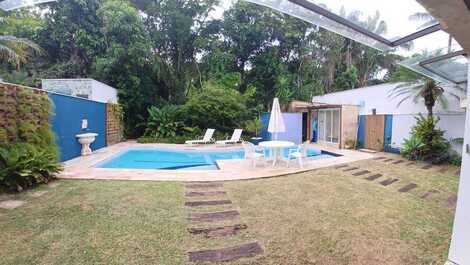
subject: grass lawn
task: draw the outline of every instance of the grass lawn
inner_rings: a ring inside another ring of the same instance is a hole
[[[445,171],[435,168],[423,170],[418,166],[393,165],[369,160],[350,164],[375,173],[381,173],[385,176],[374,181],[363,180],[364,176],[354,178],[350,172],[329,168],[284,177],[246,181],[225,182],[223,189],[228,192],[228,196],[215,196],[206,199],[225,198],[232,199],[234,206],[212,206],[193,210],[184,207],[184,187],[179,183],[108,181],[60,181],[60,185],[53,188],[44,186],[39,189],[50,191],[38,198],[32,197],[30,192],[14,196],[28,203],[14,210],[0,210],[0,264],[188,264],[186,251],[218,248],[256,241],[264,247],[264,254],[256,257],[223,264],[320,264],[337,265],[382,264],[399,265],[444,264],[451,235],[454,209],[447,207],[447,198],[457,191],[458,179],[455,175],[456,168],[452,167]],[[191,235],[185,230],[192,225],[185,219],[190,212],[203,212],[233,209],[240,211],[241,219],[211,225],[245,223],[249,228],[234,236],[212,239]],[[407,193],[397,193],[398,189],[412,182],[419,187]],[[378,183],[386,178],[400,178],[399,182],[386,187]],[[440,191],[427,200],[419,198],[431,188]]]

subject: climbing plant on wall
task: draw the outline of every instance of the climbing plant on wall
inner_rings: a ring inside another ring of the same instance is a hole
[[[0,83],[0,186],[12,190],[20,191],[26,188],[42,183],[48,182],[60,169],[58,161],[58,150],[55,142],[54,135],[50,127],[49,120],[52,111],[52,106],[46,93],[42,91],[14,85]]]

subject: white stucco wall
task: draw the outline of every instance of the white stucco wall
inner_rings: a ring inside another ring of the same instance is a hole
[[[398,107],[398,104],[401,98],[394,98],[389,95],[399,83],[389,83],[379,85],[366,87],[328,94],[321,96],[313,97],[312,102],[339,104],[348,104],[361,106],[360,111],[360,115],[371,114],[374,107],[377,111],[377,114],[410,114],[427,113],[423,102],[414,103],[411,99],[404,102]],[[447,98],[449,102],[447,110],[438,103],[434,109],[436,113],[461,113],[463,112],[460,106],[460,101],[454,97],[448,96]],[[463,96],[463,93],[454,89],[447,87],[446,89],[456,94]]]
[[[470,145],[470,112],[467,112],[466,118],[465,139],[465,143],[462,156],[462,163],[458,195],[457,210],[456,208],[451,246],[449,252],[449,260],[457,264],[462,265],[470,264],[470,188],[470,154],[466,146]],[[470,98],[470,84],[467,90],[468,98]],[[470,100],[467,104],[467,109],[470,109]],[[470,66],[467,73],[470,78]]]
[[[106,103],[108,102],[117,103],[118,101],[117,90],[114,88],[98,81],[94,80],[92,82],[92,100],[93,100]]]
[[[73,96],[78,96],[85,97],[91,100],[106,103],[110,102],[114,103],[118,103],[117,90],[112,87],[98,81],[91,79],[84,78],[82,79],[42,79],[42,88],[45,90],[57,93],[62,94]]]
[[[393,120],[392,141],[392,145],[396,146],[400,146],[405,138],[409,138],[410,129],[415,123],[415,116],[418,114],[427,114],[423,101],[416,103],[411,100],[406,100],[399,107],[398,104],[401,98],[394,98],[389,95],[399,83],[388,83],[379,85],[333,93],[312,98],[312,102],[335,104],[347,104],[360,106],[360,115],[371,114],[374,107],[377,111],[377,114],[390,114],[394,115]],[[437,116],[441,118],[439,125],[440,129],[446,131],[445,135],[448,140],[464,137],[465,111],[460,108],[460,100],[452,96],[447,96],[449,106],[445,108],[438,103],[434,110]],[[445,88],[451,92],[460,96],[464,96],[463,92],[449,87]],[[453,149],[460,152],[462,147],[454,144]]]

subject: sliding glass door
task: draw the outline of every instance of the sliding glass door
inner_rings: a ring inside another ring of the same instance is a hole
[[[323,110],[319,110],[318,117],[318,140],[324,142],[338,144],[340,140],[340,109],[327,109]]]

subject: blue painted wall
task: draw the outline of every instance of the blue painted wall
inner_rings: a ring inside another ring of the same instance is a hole
[[[385,119],[384,136],[384,150],[385,152],[396,153],[400,153],[400,150],[396,148],[392,148],[392,144],[393,124],[393,115],[385,115]]]
[[[359,118],[358,132],[357,139],[357,144],[358,148],[362,148],[364,147],[365,139],[365,117],[364,115],[360,115]]]
[[[284,123],[285,123],[286,131],[278,134],[278,140],[283,140],[295,142],[296,144],[300,144],[302,141],[302,113],[283,113]],[[265,140],[272,140],[272,135],[267,130],[269,122],[270,117],[270,113],[266,112],[261,114],[261,119],[263,126],[261,133],[261,137]]]
[[[89,132],[98,133],[96,140],[91,145],[92,151],[106,146],[106,104],[79,98],[56,94],[49,93],[49,98],[53,101],[55,115],[51,119],[52,128],[56,136],[56,140],[59,147],[61,161],[68,160],[80,156],[81,146],[78,142],[75,136],[76,134]],[[81,129],[81,123],[82,119],[88,119],[88,129],[84,130]]]

